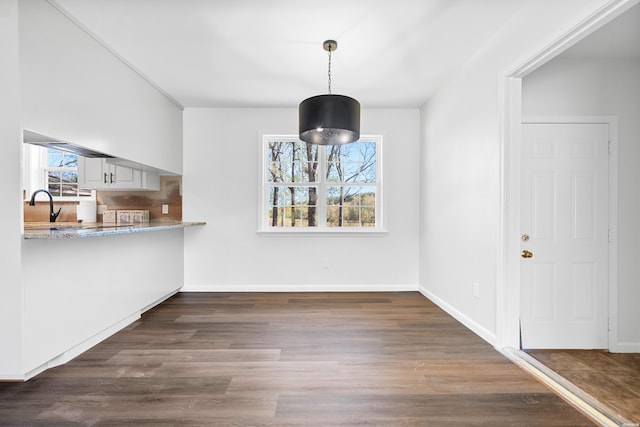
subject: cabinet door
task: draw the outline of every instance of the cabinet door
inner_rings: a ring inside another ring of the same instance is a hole
[[[109,180],[113,189],[140,189],[142,185],[141,171],[139,169],[135,169],[115,164],[109,164]]]
[[[108,166],[102,158],[90,158],[78,157],[78,182],[80,188],[97,189],[104,189],[109,187],[109,183]]]
[[[140,168],[125,166],[119,164],[111,163],[106,159],[100,158],[85,158],[79,157],[78,168],[78,180],[80,188],[84,188],[100,190],[159,190],[159,177],[157,173],[147,171],[143,172]]]

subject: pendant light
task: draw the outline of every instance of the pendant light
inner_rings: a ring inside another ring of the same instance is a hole
[[[306,99],[299,104],[299,138],[304,142],[321,145],[340,145],[350,143],[358,140],[360,136],[360,102],[350,97],[342,95],[335,95],[331,93],[331,53],[337,49],[337,42],[333,40],[326,40],[323,44],[324,50],[328,51],[328,94],[314,96]]]

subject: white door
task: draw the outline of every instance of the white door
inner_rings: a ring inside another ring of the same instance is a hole
[[[608,347],[608,168],[608,124],[588,124],[547,123],[543,124],[523,124],[522,145],[521,214],[521,329],[522,349],[542,348],[551,349],[563,348],[591,349]]]

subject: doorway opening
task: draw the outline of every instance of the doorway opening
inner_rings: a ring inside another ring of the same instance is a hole
[[[521,214],[520,209],[522,122],[522,79],[581,40],[637,4],[638,0],[630,0],[608,4],[546,49],[533,56],[529,61],[506,73],[501,89],[504,109],[502,124],[502,149],[503,157],[502,184],[501,253],[499,269],[501,273],[497,288],[498,305],[497,316],[497,347],[519,349],[521,345],[520,341],[521,301]],[[609,329],[609,349],[615,351],[618,328],[617,309],[617,266],[610,261],[609,274],[609,311],[611,315]],[[614,154],[610,161],[610,189],[610,218],[616,218],[617,200],[617,158]],[[581,121],[603,121],[608,124],[615,144],[615,121],[610,117],[579,117]],[[616,244],[610,244],[610,259],[617,259]],[[617,233],[614,220],[610,224],[613,242]]]

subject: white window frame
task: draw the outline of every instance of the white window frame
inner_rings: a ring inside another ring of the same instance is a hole
[[[78,168],[68,167],[48,167],[48,149],[44,147],[32,144],[24,143],[24,157],[23,161],[24,167],[24,185],[26,192],[25,194],[26,200],[30,200],[32,193],[40,189],[48,189],[48,171],[77,171]],[[91,190],[91,196],[60,196],[52,195],[54,201],[61,202],[93,201],[96,200],[96,190]],[[42,199],[38,198],[39,202]]]
[[[347,183],[348,186],[376,187],[375,211],[376,223],[374,227],[339,227],[326,225],[326,188],[340,185],[334,182],[326,182],[326,150],[321,147],[318,155],[319,169],[318,175],[322,178],[314,183],[292,183],[286,186],[307,186],[311,184],[318,188],[318,203],[317,208],[318,226],[312,227],[301,226],[291,227],[274,227],[269,224],[268,211],[269,168],[267,164],[269,157],[268,147],[270,142],[288,141],[292,142],[299,141],[298,135],[282,134],[263,134],[260,142],[261,162],[259,178],[259,192],[258,234],[271,235],[344,235],[348,234],[367,235],[381,235],[386,233],[384,218],[383,187],[383,135],[364,135],[360,136],[360,141],[371,141],[376,143],[376,183]]]

